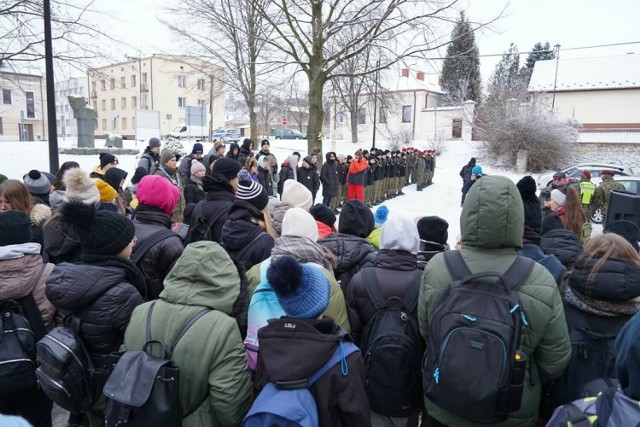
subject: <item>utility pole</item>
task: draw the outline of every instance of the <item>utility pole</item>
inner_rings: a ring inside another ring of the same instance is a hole
[[[552,105],[551,109],[553,112],[555,105],[556,90],[557,84],[558,70],[559,60],[560,44],[556,44],[554,47],[556,51],[556,64],[554,82],[553,92]]]
[[[377,69],[375,77],[374,88],[374,96],[373,127],[372,144],[372,148],[375,148],[376,137],[377,115],[377,103],[378,83],[379,75],[380,59],[378,58],[376,62],[376,69]]]
[[[52,40],[51,21],[51,15],[50,0],[44,0],[43,4],[44,12],[45,60],[45,72],[47,100],[48,135],[49,157],[49,165],[50,171],[53,175],[58,171],[59,167],[58,147],[56,123],[55,88],[53,65]]]

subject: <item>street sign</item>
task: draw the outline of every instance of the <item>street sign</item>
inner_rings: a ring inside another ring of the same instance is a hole
[[[282,125],[287,125],[288,123],[288,121],[286,117],[283,117],[282,120]]]

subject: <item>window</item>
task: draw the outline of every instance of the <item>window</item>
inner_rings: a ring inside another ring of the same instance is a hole
[[[381,107],[379,111],[379,123],[387,123],[388,112],[388,108],[384,107]]]
[[[148,108],[148,96],[145,94],[143,94],[141,98],[141,108],[146,109]]]
[[[121,100],[121,107],[122,109],[126,109],[127,108],[126,105],[126,97],[122,97]]]
[[[103,78],[103,80],[100,80],[101,88],[102,91],[105,91],[106,89],[106,82]]]
[[[131,75],[131,87],[136,87],[136,75]]]
[[[120,83],[121,89],[127,88],[126,87],[126,81],[124,76],[123,75],[120,79]]]
[[[178,87],[186,87],[186,76],[178,76]]]
[[[461,138],[462,136],[462,120],[460,119],[453,119],[452,124],[452,138]]]
[[[206,100],[204,99],[198,99],[198,107],[200,107],[204,108],[206,105]]]
[[[27,110],[26,114],[27,118],[35,118],[35,109],[34,96],[34,92],[30,92],[28,91],[24,94],[26,94],[26,110]]]
[[[97,111],[97,101],[94,100],[92,104],[94,111]]]
[[[3,126],[2,117],[0,117],[0,135],[3,135]]]
[[[204,90],[205,88],[205,80],[203,79],[198,79],[197,82],[197,89],[200,90]]]
[[[111,122],[112,128],[113,131],[117,131],[118,121],[118,116],[115,116],[112,120]]]
[[[115,88],[115,78],[111,78],[110,81],[110,89],[114,90]]]
[[[132,108],[137,108],[137,98],[136,96],[132,96],[131,99],[131,104]]]
[[[366,108],[360,108],[358,112],[358,124],[366,124]]]
[[[3,104],[12,104],[12,95],[11,90],[7,89],[2,89]]]
[[[101,109],[102,111],[106,111],[106,101],[104,98],[101,102]]]
[[[402,122],[405,123],[410,123],[412,120],[412,106],[403,106],[402,113]]]
[[[70,126],[70,121],[69,119],[65,119],[65,125],[68,129]]]
[[[111,110],[115,110],[116,108],[115,98],[111,98]]]
[[[136,124],[135,121],[135,117],[132,117],[131,121],[132,125],[132,129],[135,129]]]
[[[126,130],[127,128],[127,120],[124,116],[121,120],[121,124],[122,130]]]
[[[142,73],[142,83],[147,83],[147,73]]]
[[[186,97],[178,97],[178,107],[181,108],[185,108],[187,102]]]
[[[107,129],[107,119],[102,119],[102,129],[105,130]]]

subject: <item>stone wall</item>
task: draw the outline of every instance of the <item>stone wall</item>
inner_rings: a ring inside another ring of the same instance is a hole
[[[569,156],[566,163],[563,167],[567,167],[579,163],[596,163],[617,164],[632,169],[632,174],[640,176],[640,144],[636,143],[577,143],[575,147],[573,154]]]

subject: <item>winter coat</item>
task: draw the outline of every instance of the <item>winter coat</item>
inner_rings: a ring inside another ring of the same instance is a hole
[[[338,168],[339,184],[341,185],[345,185],[347,176],[348,166],[346,163],[338,163]]]
[[[67,227],[60,221],[60,217],[53,217],[45,226],[43,232],[43,241],[42,254],[44,262],[50,262],[54,264],[58,264],[64,262],[79,262],[81,253],[81,248],[80,243],[77,237],[71,229]]]
[[[147,176],[154,173],[160,162],[160,154],[157,154],[147,149],[142,155],[138,163],[137,167],[143,167],[146,171]]]
[[[151,322],[151,337],[170,345],[187,322],[205,307],[212,309],[197,321],[182,338],[172,353],[172,359],[180,369],[180,400],[183,413],[195,405],[206,395],[210,397],[182,422],[183,427],[228,426],[240,426],[249,405],[250,389],[250,380],[246,367],[246,356],[236,321],[229,315],[239,294],[240,282],[237,270],[218,244],[210,242],[196,242],[189,246],[165,281],[165,287],[154,307]],[[131,322],[125,333],[125,345],[128,350],[141,350],[146,341],[146,323],[151,303],[146,303],[136,308],[131,317]]]
[[[363,238],[341,233],[333,233],[327,237],[318,241],[319,244],[329,249],[336,257],[337,261],[337,265],[334,271],[335,277],[342,289],[346,289],[351,279],[362,267],[374,265],[376,250],[373,245]]]
[[[29,213],[31,224],[32,240],[30,241],[40,244],[42,247],[43,243],[43,227],[45,223],[51,216],[52,212],[50,207],[42,203],[38,203],[33,205]]]
[[[578,257],[583,251],[583,247],[577,236],[571,231],[563,229],[555,229],[549,231],[542,235],[540,245],[546,254],[553,254],[568,270],[572,269]]]
[[[258,173],[258,180],[269,196],[274,196],[273,189],[273,183],[270,169],[265,169],[259,165],[257,175]]]
[[[349,166],[348,170],[347,179],[348,184],[353,185],[360,185],[364,186],[366,178],[366,171],[368,163],[364,157],[359,160],[353,159]]]
[[[350,281],[345,292],[351,329],[351,335],[355,343],[359,344],[364,330],[373,317],[376,311],[366,289],[368,284],[365,280],[364,270],[372,269],[375,273],[385,300],[393,296],[403,299],[415,282],[417,267],[416,255],[409,252],[393,250],[381,250],[377,253],[374,266],[361,269]],[[413,311],[412,315],[417,319],[417,312]]]
[[[181,160],[178,170],[181,175],[183,183],[189,182],[191,175],[191,171],[192,161],[195,158],[191,154],[184,156]],[[197,159],[203,166],[205,165],[203,157],[199,158],[201,159]]]
[[[172,215],[173,222],[181,222],[183,221],[185,205],[185,198],[183,193],[184,189],[184,183],[180,174],[177,170],[170,171],[161,165],[156,171],[153,175],[159,175],[165,178],[178,188],[179,192],[179,199],[175,209]]]
[[[55,309],[45,294],[45,288],[46,282],[54,267],[54,264],[44,264],[43,270],[43,260],[40,254],[40,246],[34,243],[26,243],[6,246],[0,246],[0,277],[2,277],[2,286],[0,286],[0,301],[20,299],[32,293],[46,328],[52,328]]]
[[[202,215],[205,221],[206,221],[222,213],[218,220],[211,226],[211,237],[212,241],[220,242],[223,225],[228,218],[228,213],[232,205],[235,200],[235,196],[233,188],[225,179],[218,174],[212,176],[208,175],[203,178],[203,187],[205,191],[205,201],[203,202]],[[193,216],[192,223],[197,219]]]
[[[147,284],[150,300],[156,299],[163,290],[163,282],[178,258],[182,255],[183,249],[183,243],[181,238],[177,235],[169,237],[157,243],[151,247],[137,264],[147,279]],[[171,229],[171,217],[158,209],[140,204],[133,221],[138,247],[153,235],[162,230]]]
[[[63,263],[56,266],[47,280],[46,289],[46,296],[57,309],[78,314],[81,320],[80,333],[87,350],[94,358],[107,355],[118,351],[123,341],[124,332],[135,307],[142,304],[143,300],[138,290],[125,279],[125,271],[117,267],[107,267],[84,264]]]
[[[49,197],[50,207],[54,210],[60,207],[63,203],[66,192],[65,190],[56,190],[51,193]]]
[[[348,339],[332,319],[309,320],[285,318],[279,319],[272,319],[269,325],[259,330],[260,349],[256,382],[260,390],[267,382],[300,380],[308,377],[326,363],[338,347],[340,338]],[[370,426],[370,408],[366,394],[364,361],[359,351],[347,356],[345,368],[339,362],[308,389],[314,397],[318,411],[318,427]],[[293,333],[283,327],[284,322],[295,325],[296,329]]]
[[[198,183],[195,177],[191,177],[186,183],[184,189],[184,194],[185,204],[196,204],[201,201],[205,199],[204,191],[202,186],[202,182]]]
[[[281,168],[279,174],[279,178],[277,186],[278,194],[282,195],[283,190],[284,182],[289,179],[297,179],[293,169],[288,161],[282,163]]]
[[[617,389],[611,397],[609,393],[603,393],[597,396],[592,396],[582,399],[576,400],[573,404],[577,406],[578,410],[587,416],[589,421],[590,425],[596,425],[596,421],[602,422],[601,414],[598,413],[598,409],[609,407],[612,408],[611,415],[606,425],[609,427],[621,427],[637,425],[637,423],[640,418],[640,401],[633,399],[625,394],[622,390]],[[547,427],[563,427],[575,425],[571,423],[572,418],[563,405],[556,409],[552,417],[547,424]]]
[[[297,168],[297,180],[305,186],[310,191],[313,196],[315,196],[319,188],[320,184],[320,180],[315,168],[309,167],[308,169],[301,166]]]
[[[270,152],[265,151],[261,149],[258,154],[258,158],[262,156],[266,156],[269,158],[269,162],[271,174],[275,176],[276,175],[278,174],[278,167],[276,157]]]
[[[336,154],[331,152],[326,154],[326,162],[322,165],[320,173],[320,181],[322,182],[323,190],[322,195],[326,197],[334,197],[338,195],[338,191],[340,183],[340,175],[338,170],[339,168],[336,160],[330,160],[329,157],[332,154]]]
[[[560,285],[567,270],[557,258],[553,254],[547,255],[540,246],[530,242],[524,241],[522,249],[518,251],[518,255],[529,258],[535,261],[546,268],[551,274],[558,285]]]
[[[417,264],[419,269],[424,270],[428,262],[438,253],[450,250],[448,244],[441,244],[436,242],[428,241],[420,239],[420,247],[419,251],[417,255]]]
[[[236,160],[237,160],[243,167],[245,163],[247,158],[250,157],[250,156],[252,152],[243,144],[241,148],[240,149],[238,156]]]
[[[231,143],[226,154],[226,157],[238,161],[239,152],[240,150],[240,146],[236,143]],[[234,157],[234,152],[236,148],[238,151],[238,155],[237,153]]]
[[[254,206],[243,200],[236,200],[231,207],[227,221],[223,224],[220,244],[226,250],[230,257],[236,261],[245,271],[269,258],[274,242],[273,237],[268,234],[257,224],[251,221],[251,218],[259,218],[262,214]]]
[[[517,291],[530,325],[523,327],[521,348],[528,357],[529,363],[526,373],[521,407],[518,411],[510,413],[507,420],[494,426],[533,426],[536,422],[540,400],[541,383],[549,382],[562,374],[570,358],[571,350],[563,308],[558,288],[550,273],[542,265],[535,265],[531,273]],[[487,271],[505,272],[516,259],[516,251],[522,248],[523,224],[524,215],[519,193],[514,184],[506,178],[494,176],[481,178],[467,197],[461,216],[462,246],[461,253],[471,273]],[[418,316],[421,333],[428,340],[431,317],[444,291],[453,279],[440,253],[433,257],[425,268],[418,306]],[[443,410],[425,398],[425,404],[429,415],[443,424],[451,426],[483,426]]]

